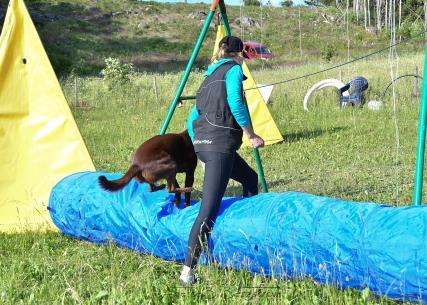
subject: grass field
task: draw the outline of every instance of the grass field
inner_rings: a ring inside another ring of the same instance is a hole
[[[13,235],[0,234],[0,304],[305,304],[403,304],[396,301],[374,296],[366,289],[362,292],[350,289],[340,290],[330,286],[322,286],[307,279],[289,281],[252,275],[244,271],[222,270],[212,266],[202,266],[197,269],[204,282],[193,288],[181,288],[177,281],[180,265],[110,245],[102,247],[69,238],[56,233],[30,233]],[[388,91],[383,100],[385,106],[375,113],[366,107],[359,109],[346,108],[341,112],[338,107],[338,96],[334,90],[325,90],[317,93],[311,103],[310,112],[304,113],[302,103],[306,90],[319,80],[327,78],[338,78],[339,70],[334,70],[317,76],[276,86],[268,106],[285,140],[281,143],[263,148],[261,154],[270,191],[281,192],[292,190],[356,201],[367,201],[402,206],[411,204],[413,186],[419,97],[412,97],[413,78],[405,78],[395,83],[396,106],[394,111],[392,89]],[[137,74],[128,84],[110,89],[98,78],[78,78],[76,99],[75,78],[62,79],[63,87],[76,120],[97,169],[105,171],[122,172],[128,167],[132,151],[144,140],[158,133],[180,78],[179,74]],[[344,81],[359,74],[371,81],[366,100],[378,100],[390,80],[390,64],[386,54],[341,69]],[[325,65],[306,65],[282,70],[260,70],[253,74],[258,83],[269,83],[298,76],[325,68]],[[421,72],[423,65],[423,54],[419,53],[402,56],[398,61],[399,75],[413,73],[416,64]],[[192,103],[187,103],[176,111],[169,131],[181,131]],[[185,94],[194,94],[203,76],[198,72],[191,75]],[[202,172],[199,166],[196,174],[195,199],[200,198]],[[240,195],[240,187],[231,182],[225,196]],[[251,149],[245,149],[240,152],[246,160],[255,167]],[[155,97],[153,87],[154,76],[158,83],[159,101]]]

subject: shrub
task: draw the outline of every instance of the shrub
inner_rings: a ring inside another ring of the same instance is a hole
[[[322,58],[328,62],[330,62],[333,57],[337,55],[338,55],[336,48],[337,47],[331,44],[327,44],[326,46],[322,48],[321,54]]]
[[[244,0],[244,5],[247,6],[260,6],[260,1],[256,0]]]
[[[292,7],[293,5],[293,1],[291,0],[285,0],[280,3],[282,7]]]
[[[118,58],[112,58],[110,57],[105,59],[105,68],[101,72],[101,76],[102,74],[104,80],[110,88],[117,85],[123,85],[129,82],[132,76],[135,72],[134,67],[132,63],[126,64],[122,64]]]

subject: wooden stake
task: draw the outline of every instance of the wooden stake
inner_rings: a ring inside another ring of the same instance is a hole
[[[419,97],[418,77],[414,77],[413,86],[413,96],[417,98]],[[416,64],[415,67],[414,74],[417,75],[418,75],[418,68]]]
[[[154,75],[153,77],[153,83],[155,96],[157,104],[159,104],[159,100],[158,96],[157,85],[156,77]]]
[[[74,88],[75,94],[75,105],[77,106],[79,104],[78,97],[78,91],[77,86],[78,80],[77,78],[79,77],[75,76]]]
[[[300,42],[299,40],[300,54],[300,60],[302,60],[302,40],[301,23],[301,18],[300,7],[298,7],[299,17],[299,38]]]

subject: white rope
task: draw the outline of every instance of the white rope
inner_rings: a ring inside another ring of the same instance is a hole
[[[262,0],[258,1],[260,2],[260,43],[262,46],[263,42],[263,7]],[[262,70],[263,68],[264,70],[264,60],[262,60],[263,54],[261,49]]]
[[[397,117],[397,100],[395,86],[395,82],[392,83],[393,103],[393,121],[395,132],[395,184],[395,200],[399,200],[400,187],[400,183],[399,179],[400,173],[400,135],[398,122]],[[390,39],[390,45],[396,44],[396,0],[390,0],[389,4],[390,6],[390,11],[389,18],[391,34]],[[392,81],[398,77],[398,62],[399,58],[397,52],[397,47],[391,47],[389,53],[390,75]]]
[[[301,12],[300,7],[298,7],[299,19],[298,21],[299,25],[298,24],[299,28],[299,39],[300,55],[300,60],[302,60],[302,39],[301,22]]]
[[[350,43],[349,24],[349,19],[348,21],[349,15],[349,0],[347,0],[346,11],[346,27],[347,45],[347,62],[351,61],[350,60]],[[354,107],[352,107],[351,116],[354,128],[355,126],[356,128],[356,119]],[[347,72],[348,78],[351,74],[350,73],[350,65],[348,65],[347,68]]]
[[[349,28],[349,22],[348,17],[349,19],[349,0],[347,0],[346,9],[346,27],[347,45],[347,62],[351,61],[350,60],[350,45]],[[347,66],[347,74],[350,75],[350,68],[351,67]]]
[[[424,1],[424,19],[425,17],[424,24],[424,31],[427,31],[427,1]],[[427,38],[427,34],[426,32],[424,36],[425,38],[426,40]]]
[[[241,0],[240,3],[240,27],[241,32],[240,36],[242,41],[244,41],[244,31],[243,16],[243,12],[244,0]]]

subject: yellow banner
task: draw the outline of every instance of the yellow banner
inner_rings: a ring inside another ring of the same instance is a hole
[[[8,9],[0,38],[0,232],[49,229],[53,227],[47,208],[48,200],[51,189],[60,179],[74,172],[95,170],[93,164],[45,51],[25,5],[22,0],[11,0]]]

